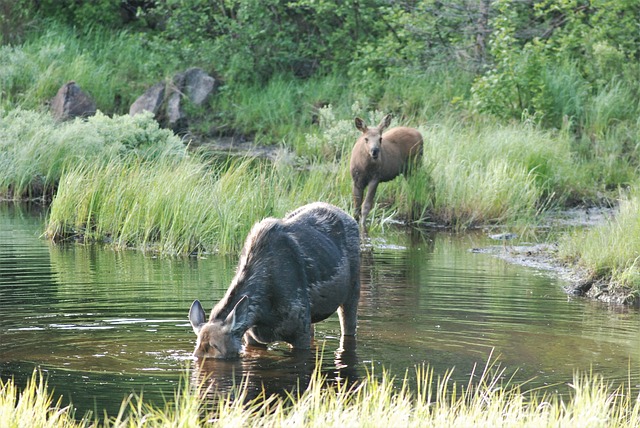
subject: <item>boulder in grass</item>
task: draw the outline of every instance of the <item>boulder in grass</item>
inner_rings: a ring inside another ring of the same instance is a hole
[[[183,84],[184,86],[184,93],[194,105],[199,106],[203,104],[215,90],[216,84],[216,80],[201,69],[194,67],[185,71]]]
[[[82,91],[75,81],[69,81],[62,86],[58,91],[56,95],[51,101],[51,112],[55,119],[59,121],[64,121],[80,117],[87,117],[95,115],[96,111],[96,105],[89,95]]]
[[[189,118],[184,107],[184,102],[187,98],[190,103],[196,106],[202,106],[216,89],[216,80],[200,68],[193,67],[175,75],[170,84],[159,83],[151,87],[131,105],[129,112],[132,116],[143,111],[149,111],[153,113],[157,121],[164,127],[169,128],[177,132],[183,132],[188,128]]]
[[[159,83],[151,87],[133,103],[130,107],[129,114],[133,116],[144,111],[148,111],[157,116],[161,110],[165,95],[165,83]]]

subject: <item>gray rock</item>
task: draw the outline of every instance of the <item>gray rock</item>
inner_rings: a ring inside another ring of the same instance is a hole
[[[183,91],[192,103],[198,106],[202,105],[212,93],[216,86],[216,80],[201,69],[199,68],[189,68],[184,74],[184,89]]]
[[[96,111],[96,105],[89,95],[82,91],[75,81],[69,81],[60,88],[51,102],[51,112],[55,119],[60,121],[64,121],[79,117],[87,117],[95,115]]]
[[[159,83],[150,88],[131,105],[129,114],[134,115],[145,110],[154,113],[156,120],[164,127],[169,128],[177,132],[181,132],[187,129],[189,120],[184,108],[185,99],[197,106],[203,105],[216,88],[216,80],[201,69],[196,67],[187,69],[185,72],[176,74],[173,78],[171,84]]]
[[[159,83],[147,89],[144,94],[137,98],[135,102],[130,107],[129,114],[133,116],[144,111],[152,112],[157,117],[158,113],[161,109],[165,95],[165,83]]]
[[[187,119],[182,107],[182,95],[184,87],[185,77],[185,73],[179,73],[173,77],[173,81],[166,99],[166,126],[176,131],[179,131],[186,126]]]

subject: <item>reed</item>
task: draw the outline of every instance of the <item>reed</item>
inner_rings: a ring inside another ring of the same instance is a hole
[[[412,427],[460,427],[477,426],[524,427],[533,426],[560,427],[564,426],[623,427],[639,426],[640,420],[640,400],[625,385],[615,388],[593,373],[575,375],[566,395],[525,390],[524,385],[516,385],[503,380],[504,370],[488,362],[476,380],[461,386],[451,381],[451,370],[436,378],[432,369],[422,366],[399,382],[384,371],[377,375],[370,371],[367,377],[351,386],[346,383],[329,384],[316,370],[306,391],[284,397],[260,395],[252,400],[246,400],[246,385],[241,384],[231,393],[217,397],[214,405],[208,405],[197,389],[184,384],[162,408],[144,402],[143,397],[134,395],[124,400],[118,415],[105,415],[102,421],[87,416],[74,421],[72,408],[53,401],[53,396],[42,377],[35,375],[21,392],[11,380],[0,385],[0,418],[9,426],[66,427],[94,426],[99,427],[229,426],[258,427],[376,427],[381,425]]]
[[[313,166],[300,170],[283,159],[274,165],[253,159],[237,159],[210,165],[197,156],[180,158],[166,157],[150,161],[134,156],[113,158],[105,164],[90,164],[68,169],[60,182],[56,197],[52,202],[45,235],[54,240],[74,238],[89,242],[109,242],[118,249],[131,247],[171,254],[187,254],[211,252],[233,253],[239,250],[252,225],[265,217],[279,217],[303,204],[319,200],[327,201],[348,209],[348,201],[340,195],[347,194],[348,177],[336,169]]]

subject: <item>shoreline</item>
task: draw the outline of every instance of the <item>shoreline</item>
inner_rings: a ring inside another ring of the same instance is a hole
[[[471,252],[491,255],[509,263],[550,272],[568,283],[563,289],[567,294],[586,298],[603,303],[633,307],[640,307],[640,300],[631,289],[613,284],[607,278],[595,278],[584,268],[574,264],[568,264],[558,259],[555,254],[557,249],[557,243],[545,243],[510,245],[506,239],[503,244],[480,248],[471,248]],[[587,208],[576,208],[550,214],[546,227],[592,227],[602,224],[612,218],[615,214],[615,209],[609,208],[591,207]]]

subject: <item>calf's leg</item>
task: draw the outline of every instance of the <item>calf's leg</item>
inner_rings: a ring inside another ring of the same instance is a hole
[[[360,220],[361,226],[365,226],[366,219],[372,208],[373,207],[374,199],[377,188],[379,181],[371,181],[368,186],[367,193],[362,209],[362,215]]]
[[[363,198],[364,188],[359,186],[354,183],[352,190],[354,205],[354,217],[357,221],[360,219],[362,203]]]

